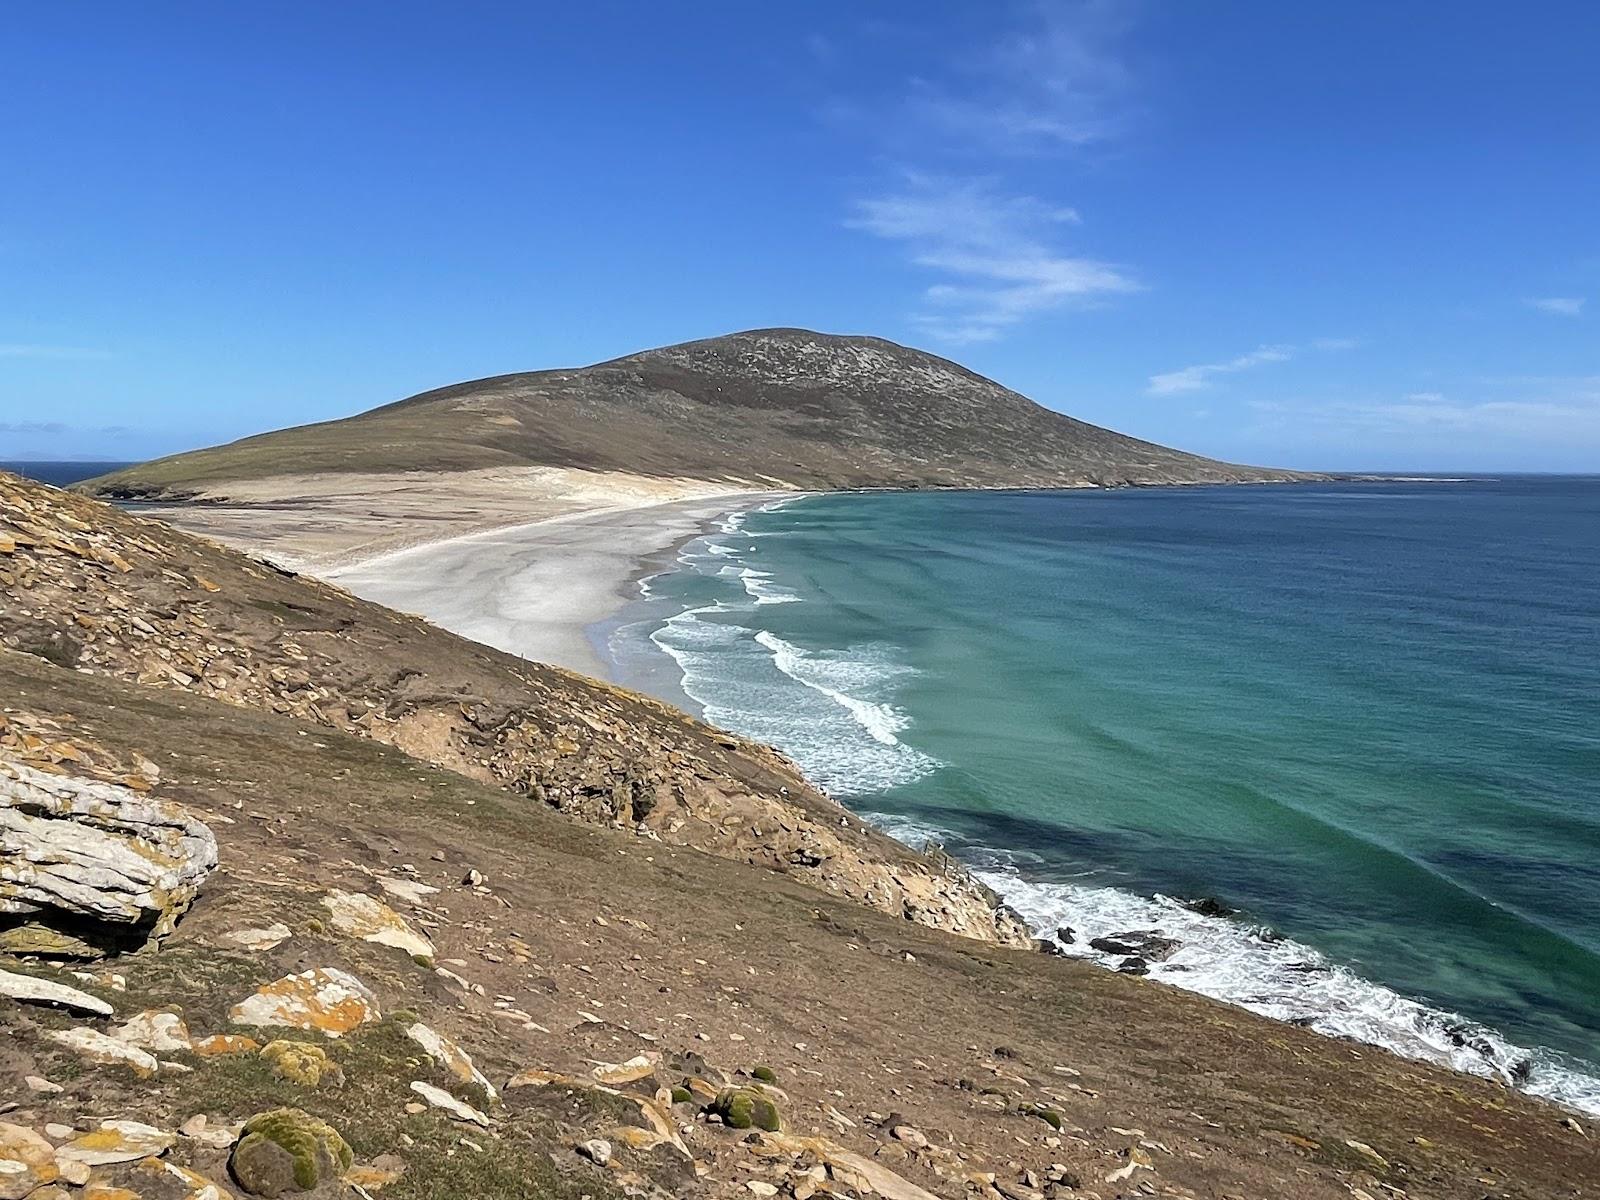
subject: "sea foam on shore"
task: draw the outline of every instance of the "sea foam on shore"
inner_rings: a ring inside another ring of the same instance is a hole
[[[1493,1079],[1586,1112],[1600,1114],[1600,1080],[1560,1053],[1525,1049],[1480,1023],[1415,1000],[1363,977],[1306,945],[1244,920],[1201,915],[1174,899],[1114,887],[1038,877],[1039,862],[1018,849],[981,845],[899,813],[863,811],[862,815],[909,845],[941,842],[1064,953],[1114,969],[1125,956],[1100,952],[1089,944],[1094,938],[1155,928],[1182,945],[1168,960],[1148,964],[1151,978],[1314,1030]],[[911,719],[895,701],[896,688],[914,673],[889,644],[859,643],[836,650],[809,650],[765,628],[764,606],[803,604],[804,593],[745,560],[763,534],[745,529],[745,512],[723,519],[714,533],[683,546],[671,575],[675,600],[661,596],[662,577],[641,583],[641,594],[678,607],[641,623],[651,644],[671,657],[682,673],[682,690],[700,706],[708,720],[783,749],[822,787],[841,796],[872,796],[923,778],[945,765],[900,739]]]

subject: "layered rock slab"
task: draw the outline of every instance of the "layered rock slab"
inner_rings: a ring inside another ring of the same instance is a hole
[[[109,951],[135,948],[170,932],[217,864],[217,842],[209,827],[181,806],[115,784],[49,773],[19,762],[0,759],[0,950],[70,957],[94,957]]]

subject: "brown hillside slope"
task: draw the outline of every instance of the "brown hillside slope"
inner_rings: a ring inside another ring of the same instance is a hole
[[[144,1200],[210,1197],[179,1166],[244,1195],[226,1172],[232,1125],[263,1109],[289,1104],[330,1122],[349,1142],[359,1172],[343,1190],[352,1200],[541,1197],[886,1197],[890,1200],[1106,1200],[1147,1195],[1245,1200],[1525,1200],[1596,1195],[1597,1141],[1564,1124],[1559,1112],[1488,1083],[1320,1037],[1146,981],[947,935],[800,885],[796,878],[594,826],[311,720],[227,705],[174,687],[143,687],[0,649],[6,716],[0,751],[73,772],[122,777],[147,759],[160,767],[155,796],[184,804],[216,830],[221,866],[164,945],[94,966],[76,978],[46,964],[0,964],[85,988],[117,1011],[93,1020],[0,1000],[0,1123],[70,1140],[105,1118],[138,1120],[169,1132],[203,1114],[209,1125],[156,1159],[93,1168],[93,1184],[128,1186]],[[382,1015],[342,1036],[238,1026],[229,1008],[267,982],[314,967],[345,970],[371,988]],[[177,1011],[188,1027],[153,1076],[85,1062],[51,1038],[70,1029],[115,1032],[123,1020],[149,1008]],[[329,923],[332,889],[384,899],[435,946],[432,962],[343,934]],[[757,1066],[770,1068],[784,1134],[745,1133],[708,1120],[705,1097],[727,1081],[754,1088]],[[222,1032],[312,1045],[332,1066],[286,1078],[247,1045],[213,1057],[183,1046]],[[405,1033],[417,1021],[457,1041],[500,1092],[500,1101],[430,1062]],[[487,1126],[455,1122],[417,1096],[412,1081],[450,1091],[481,1111]],[[279,924],[285,940],[266,950],[245,950],[228,935]],[[638,1057],[637,1078],[602,1091],[591,1073]],[[597,1137],[612,1150],[604,1170],[576,1150]],[[111,1200],[120,1193],[63,1189],[50,1200]]]
[[[1286,480],[1311,476],[1222,463],[1122,435],[1065,416],[943,358],[878,339],[771,328],[645,351],[591,367],[501,376],[438,389],[351,418],[270,433],[133,467],[85,484],[86,490],[116,498],[226,497],[229,482],[316,473],[448,472],[541,466],[713,481],[762,488],[830,489],[860,487],[1046,487]]]
[[[647,836],[791,873],[817,888],[856,899],[908,920],[1015,945],[1033,945],[1021,923],[951,862],[921,857],[851,817],[774,751],[706,726],[659,702],[563,670],[507,656],[307,577],[296,577],[112,506],[0,473],[0,643],[88,672],[277,713],[386,743],[480,781],[515,791],[585,821],[625,826]]]

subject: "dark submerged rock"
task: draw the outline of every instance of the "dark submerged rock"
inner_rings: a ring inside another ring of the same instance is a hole
[[[1107,954],[1130,956],[1135,956],[1149,962],[1163,962],[1172,956],[1183,945],[1179,940],[1167,937],[1159,929],[1116,933],[1092,939],[1089,944],[1093,948]]]

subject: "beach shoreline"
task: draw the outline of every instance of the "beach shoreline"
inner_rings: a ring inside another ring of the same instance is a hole
[[[570,513],[398,549],[320,574],[362,598],[423,617],[462,636],[530,660],[554,664],[612,682],[630,682],[611,655],[607,643],[620,614],[637,595],[638,582],[666,566],[682,545],[707,531],[713,522],[791,494],[784,491],[732,492]]]

